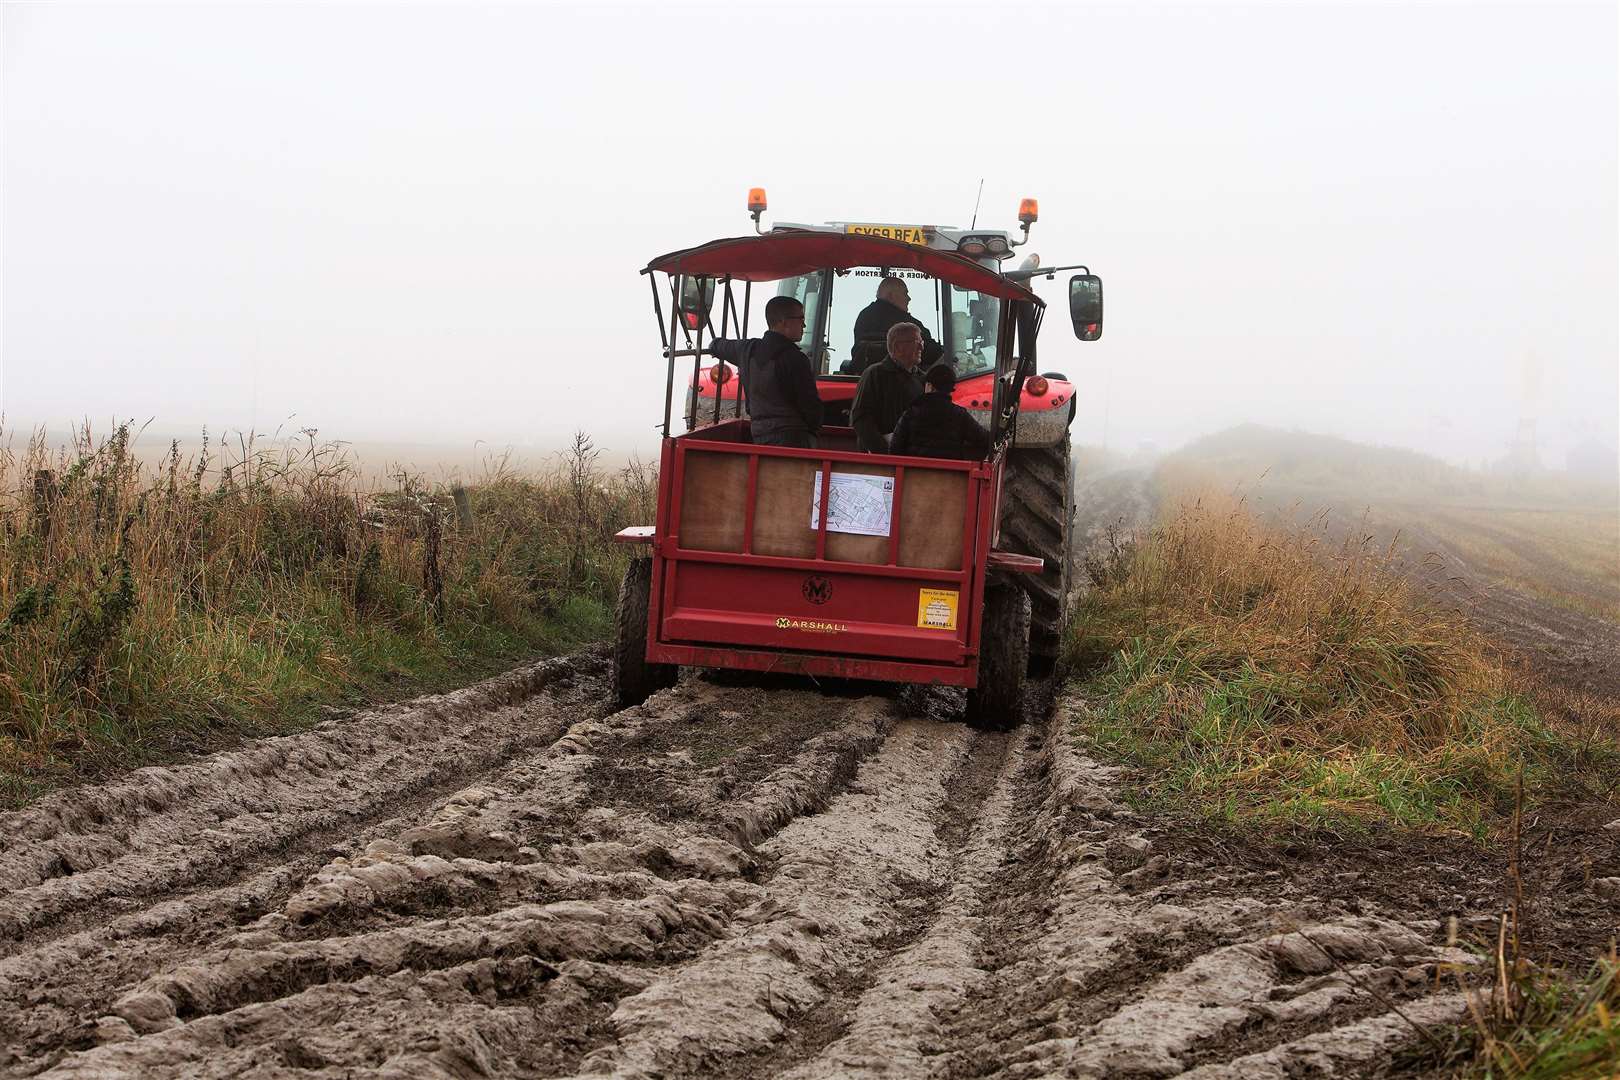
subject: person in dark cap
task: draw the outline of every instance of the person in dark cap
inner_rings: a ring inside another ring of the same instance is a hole
[[[963,460],[982,460],[989,448],[989,435],[966,409],[954,403],[951,396],[956,383],[955,371],[950,364],[941,362],[930,367],[925,376],[927,391],[913,402],[899,417],[891,440],[890,453]]]

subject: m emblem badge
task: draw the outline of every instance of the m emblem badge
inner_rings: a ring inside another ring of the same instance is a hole
[[[828,602],[832,594],[832,583],[827,578],[817,575],[813,575],[806,578],[802,590],[804,597],[812,604],[821,605]]]

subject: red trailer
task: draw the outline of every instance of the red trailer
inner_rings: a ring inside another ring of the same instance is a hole
[[[968,718],[981,726],[1004,727],[1017,723],[1028,654],[1030,602],[1011,575],[1041,572],[1042,559],[996,549],[1004,464],[1029,369],[1019,361],[1019,342],[1033,343],[1044,304],[1029,288],[959,254],[870,235],[778,230],[763,235],[721,240],[654,259],[647,268],[669,368],[656,523],[622,531],[615,539],[646,548],[628,569],[619,600],[615,682],[620,703],[630,705],[674,681],[680,665],[963,686],[968,688]],[[700,381],[712,303],[720,297],[720,336],[746,337],[753,285],[824,271],[846,273],[862,268],[912,271],[1001,301],[989,426],[992,449],[983,461],[958,461],[860,452],[850,427],[823,428],[816,449],[754,445],[740,394],[727,417],[717,396],[712,417],[688,417],[689,432],[671,434],[670,413],[684,358],[692,358],[691,386]]]

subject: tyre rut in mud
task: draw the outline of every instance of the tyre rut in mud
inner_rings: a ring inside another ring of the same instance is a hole
[[[1461,1002],[1431,993],[1437,963],[1467,960],[1433,943],[1438,927],[1375,917],[1202,865],[1171,865],[1142,834],[1149,824],[1119,802],[1118,776],[1078,750],[1077,702],[1036,681],[1026,688],[1027,724],[1005,735],[955,724],[961,692],[923,687],[895,699],[689,679],[632,709],[587,715],[446,793],[333,848],[323,864],[281,868],[283,885],[234,916],[183,883],[107,900],[110,923],[60,938],[0,941],[0,1074],[114,1077],[567,1076],[812,1078],[1103,1075],[1278,1076],[1366,1071],[1412,1037],[1387,1004],[1429,1025],[1462,1014]],[[242,808],[191,797],[209,776],[229,786],[230,762],[211,758],[183,785],[151,773],[128,780],[129,797],[151,803],[143,826],[119,835],[126,869],[171,854],[159,827],[213,816],[219,830],[258,828],[330,795],[290,788]],[[95,868],[70,865],[95,823],[81,813],[94,794],[48,800],[29,818],[0,814],[0,830],[65,858],[42,883],[101,888]],[[430,704],[401,716],[418,736],[479,723]],[[314,761],[331,748],[301,735],[279,745],[284,755]],[[26,900],[41,883],[0,886],[0,905]],[[354,717],[360,741],[377,725]]]
[[[1006,550],[1042,557],[1046,566],[1040,575],[1019,575],[1019,584],[1028,594],[1032,604],[1029,655],[1037,671],[1049,670],[1060,654],[1070,585],[1071,544],[1075,500],[1070,445],[1067,434],[1058,445],[1044,448],[1015,448],[1008,452],[1001,503],[1000,544]]]

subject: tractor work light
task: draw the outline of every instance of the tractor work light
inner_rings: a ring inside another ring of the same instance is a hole
[[[1035,223],[1038,219],[1038,200],[1034,198],[1023,198],[1020,203],[1018,218],[1020,222],[1026,226]]]
[[[969,235],[961,239],[958,245],[958,251],[962,254],[973,257],[988,254],[999,258],[1005,256],[1012,248],[1003,236],[995,235]]]

